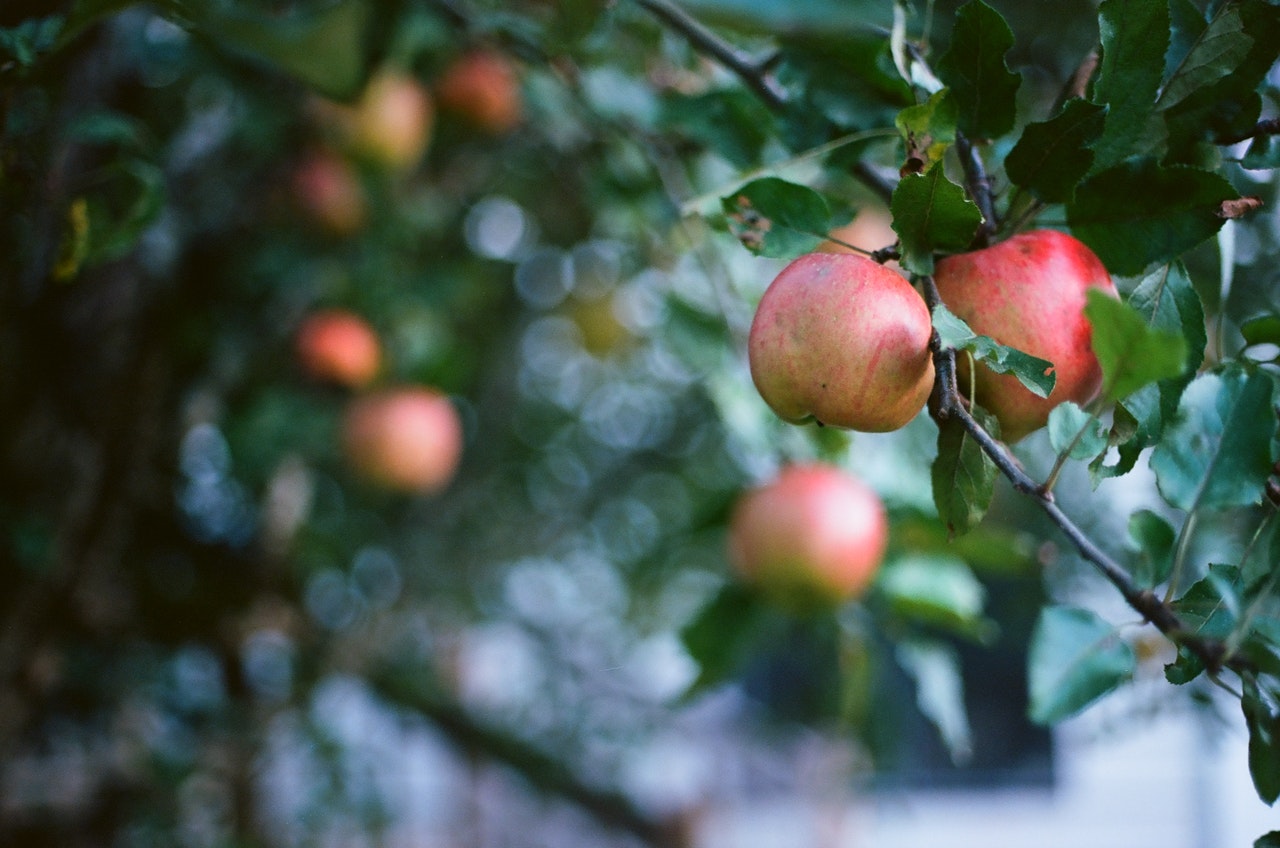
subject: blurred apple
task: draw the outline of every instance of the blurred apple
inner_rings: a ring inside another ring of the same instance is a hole
[[[381,347],[377,334],[363,318],[347,310],[333,309],[312,313],[303,320],[296,337],[296,352],[303,370],[314,379],[333,383],[349,388],[360,388],[370,383],[377,375],[381,362]]]
[[[358,101],[351,105],[320,99],[312,102],[311,111],[314,118],[338,144],[362,160],[390,170],[404,170],[417,165],[429,146],[434,128],[434,104],[429,89],[415,77],[399,70],[383,69],[370,78]]]
[[[477,49],[463,55],[446,68],[435,88],[441,107],[462,116],[475,126],[495,135],[503,134],[513,129],[523,118],[523,104],[519,81],[515,68],[507,57],[491,50]]]
[[[862,481],[837,467],[819,464],[803,464],[786,467],[774,479],[742,496],[731,514],[728,542],[731,562],[745,582],[759,587],[767,594],[786,605],[837,604],[862,595],[873,580],[885,555],[888,539],[888,521],[880,497]]]
[[[342,428],[343,444],[349,461],[357,473],[376,484],[392,490],[424,494],[442,491],[453,478],[461,457],[463,437],[459,415],[447,396],[431,388],[414,386],[393,388],[356,398],[347,409]]]
[[[329,234],[346,237],[354,234],[364,226],[367,215],[367,203],[362,185],[349,162],[332,150],[321,148],[308,153],[294,170],[292,181],[294,196],[305,215]]]

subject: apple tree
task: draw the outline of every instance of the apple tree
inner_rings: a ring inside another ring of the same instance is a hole
[[[296,845],[406,838],[417,828],[565,844],[697,845],[693,813],[715,788],[656,789],[642,767],[718,693],[743,692],[751,705],[720,725],[729,751],[777,750],[752,717],[821,729],[887,770],[905,741],[891,687],[903,679],[954,762],[982,758],[965,709],[973,672],[959,657],[1017,648],[1026,719],[1048,727],[1157,674],[1168,696],[1225,710],[1249,737],[1246,770],[1265,805],[1280,795],[1280,457],[1278,449],[1280,7],[1269,0],[1111,0],[1032,4],[992,0],[516,0],[11,1],[0,14],[0,577],[0,843]],[[441,810],[404,788],[428,740],[440,740]],[[786,571],[822,560],[839,591]],[[484,779],[492,763],[521,776],[518,788]],[[887,362],[900,377],[862,379]]]

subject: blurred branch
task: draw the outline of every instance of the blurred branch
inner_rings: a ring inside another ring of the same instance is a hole
[[[608,827],[627,831],[654,848],[689,848],[689,839],[682,831],[680,819],[657,821],[642,811],[624,794],[589,785],[561,761],[508,732],[479,721],[455,702],[442,696],[423,673],[404,674],[389,670],[369,674],[369,682],[389,700],[426,718],[464,749],[477,751],[516,770],[536,787],[572,802]]]
[[[1220,145],[1229,145],[1254,138],[1272,135],[1280,135],[1280,117],[1259,120],[1252,129],[1245,133],[1223,138],[1216,138],[1216,143]]]
[[[712,58],[739,77],[769,108],[778,111],[785,107],[788,100],[787,93],[768,72],[768,68],[773,59],[758,62],[726,42],[682,9],[667,0],[637,0],[635,1],[668,26],[684,35],[698,51]]]
[[[1030,477],[1010,455],[1004,445],[991,436],[971,414],[958,388],[954,348],[942,348],[936,330],[931,341],[936,372],[935,388],[929,402],[930,413],[937,420],[952,418],[959,420],[970,435],[1017,491],[1033,500],[1066,536],[1082,557],[1093,565],[1120,593],[1128,605],[1177,645],[1184,647],[1202,661],[1210,675],[1225,667],[1241,673],[1250,669],[1248,661],[1228,654],[1226,646],[1221,640],[1204,638],[1187,629],[1174,610],[1151,591],[1137,586],[1122,567],[1097,546],[1057,505],[1051,493]],[[931,311],[942,301],[932,276],[920,276],[926,301]]]

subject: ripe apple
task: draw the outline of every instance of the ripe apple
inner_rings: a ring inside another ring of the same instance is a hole
[[[784,420],[798,424],[812,417],[822,424],[870,432],[890,431],[904,426],[923,408],[934,382],[934,369],[930,351],[931,319],[925,303],[904,278],[863,256],[852,254],[811,253],[792,261],[772,282],[759,303],[750,331],[748,349],[752,377],[764,401]]]
[[[513,129],[522,119],[523,107],[519,81],[515,68],[507,58],[499,53],[483,49],[476,49],[460,57],[447,67],[435,87],[441,107],[463,116],[477,127],[495,135],[501,135]]]
[[[462,446],[462,428],[458,413],[446,395],[428,387],[397,387],[358,397],[349,406],[342,424],[343,445],[348,459],[357,472],[374,483],[393,490],[423,494],[437,492],[445,488],[452,479],[460,461]]]
[[[771,481],[745,494],[736,504],[731,515],[728,540],[730,560],[742,579],[785,603],[837,604],[862,595],[871,583],[883,559],[888,541],[888,523],[884,506],[876,493],[859,479],[831,465],[801,464],[786,467]]]
[[[357,102],[349,105],[323,99],[313,102],[311,110],[316,121],[340,144],[362,159],[390,170],[404,170],[417,164],[429,146],[434,126],[434,104],[429,90],[418,79],[402,71],[384,68],[371,77]]]
[[[303,212],[323,230],[335,236],[352,236],[364,226],[367,213],[367,204],[363,188],[357,175],[349,163],[334,151],[327,149],[317,149],[307,154],[293,172],[293,185],[294,195]]]
[[[1104,265],[1090,249],[1073,237],[1055,230],[1036,230],[1017,235],[991,247],[941,259],[936,265],[935,278],[942,301],[977,333],[1053,363],[1057,384],[1047,399],[1036,396],[1010,375],[999,375],[980,365],[975,378],[975,401],[998,418],[1002,436],[1010,443],[1045,425],[1054,406],[1067,400],[1086,405],[1100,390],[1102,372],[1091,347],[1091,327],[1084,314],[1087,290],[1094,287],[1115,295],[1117,291]],[[967,364],[961,356],[961,388],[968,388]]]
[[[303,370],[314,379],[330,382],[352,389],[362,387],[370,383],[377,374],[381,363],[381,347],[377,334],[363,318],[347,310],[331,309],[311,313],[301,323],[296,338],[296,352]]]

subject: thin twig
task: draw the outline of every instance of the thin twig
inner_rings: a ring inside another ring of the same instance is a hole
[[[1270,135],[1280,135],[1280,117],[1260,120],[1247,132],[1229,137],[1220,137],[1215,140],[1218,145],[1229,145],[1250,139]]]
[[[968,192],[978,208],[984,219],[975,238],[975,246],[985,247],[991,236],[999,227],[994,205],[992,184],[980,155],[970,140],[962,133],[956,132],[956,147],[965,175]]]
[[[1186,648],[1199,659],[1211,673],[1226,667],[1239,672],[1250,668],[1247,660],[1229,655],[1225,644],[1221,640],[1203,638],[1189,631],[1168,603],[1163,601],[1150,590],[1141,588],[1132,581],[1125,569],[1098,547],[1057,505],[1051,493],[1043,490],[1013,459],[1002,444],[992,437],[970,413],[957,387],[954,348],[943,348],[935,331],[932,343],[936,374],[935,392],[930,400],[930,412],[937,419],[956,418],[1017,491],[1034,500],[1068,539],[1083,558],[1094,566],[1120,593],[1128,605],[1173,642]],[[922,276],[923,292],[931,311],[942,301],[932,276]]]
[[[636,2],[673,29],[683,34],[698,51],[714,59],[737,76],[760,97],[771,110],[780,110],[788,103],[787,93],[767,71],[770,61],[758,62],[743,52],[729,44],[682,9],[667,0],[636,0]]]

